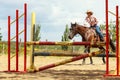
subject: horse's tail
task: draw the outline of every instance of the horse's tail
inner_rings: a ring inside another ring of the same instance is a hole
[[[110,45],[112,49],[113,52],[117,51],[116,50],[115,46],[111,38],[110,41]]]

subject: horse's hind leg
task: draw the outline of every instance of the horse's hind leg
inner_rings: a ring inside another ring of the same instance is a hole
[[[102,60],[104,65],[106,63],[105,58],[105,52],[104,53],[102,56]],[[99,47],[100,50],[104,50],[105,51],[105,50],[104,47],[100,46],[102,47]]]
[[[104,51],[102,58],[103,64],[105,64],[106,63],[105,58],[105,53]]]
[[[112,49],[113,52],[117,51],[116,50],[115,46],[111,38],[110,41],[110,45]]]
[[[103,64],[105,64],[106,63],[104,55],[102,58]]]

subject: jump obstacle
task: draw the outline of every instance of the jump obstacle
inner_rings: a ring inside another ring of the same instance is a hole
[[[34,42],[33,40],[30,42],[25,42],[27,41],[26,37],[27,39],[27,34],[26,36],[27,30],[27,4],[24,4],[24,13],[23,14],[19,16],[19,10],[16,10],[16,19],[11,22],[10,20],[10,16],[8,16],[8,72],[20,72],[19,69],[18,65],[19,63],[18,64],[19,60],[18,56],[19,52],[18,54],[19,50],[18,52],[19,44],[19,40],[18,42],[19,34],[22,34],[20,33],[24,32],[24,71],[21,72],[26,72],[27,71],[26,68],[26,63],[27,65],[26,61],[26,57],[27,59],[26,55],[26,51],[27,43],[29,45],[33,45],[31,46],[36,45],[84,45],[97,46],[95,47],[100,46],[101,46],[105,44],[106,43],[97,43],[83,42]],[[15,54],[16,58],[16,70],[11,70],[11,65],[10,67],[11,63],[10,57],[11,55],[10,56],[11,48],[10,50],[11,43],[10,45],[11,41],[15,38],[16,38],[16,56]],[[11,39],[10,33],[11,23],[12,25],[15,21],[16,23],[16,36],[15,36],[12,38]],[[23,15],[24,17],[24,29],[23,30],[19,32],[18,30],[19,26],[19,17],[20,19]],[[35,19],[33,19],[35,16],[33,13],[32,18],[32,26],[36,25],[35,24]],[[32,63],[29,64],[32,64],[33,63],[33,59],[32,61],[31,59]],[[31,50],[33,50],[32,47]],[[32,31],[31,33],[33,33]]]
[[[20,41],[18,41],[19,35],[20,34],[23,32],[24,32],[24,71],[22,72],[26,72],[26,63],[27,65],[26,60],[27,56],[26,55],[26,48],[27,34],[26,36],[27,30],[27,5],[25,2],[24,7],[24,13],[23,14],[19,16],[19,10],[16,10],[16,19],[11,22],[11,18],[12,17],[8,16],[8,70],[6,71],[11,72],[19,72],[19,68],[18,65],[19,67],[18,63],[19,65],[18,60],[19,60],[18,58],[18,54],[19,50],[18,52],[19,44],[18,42]],[[10,48],[11,44],[11,39],[12,41],[15,37],[16,39],[16,70],[11,70],[11,66],[9,65],[11,65],[11,61],[10,57],[11,55],[10,54],[11,48],[10,50],[11,46]],[[15,35],[12,39],[10,35],[11,31],[10,33],[11,23],[12,25],[15,21],[16,23],[16,37]],[[24,30],[22,30],[19,34],[19,17],[20,19],[23,15],[24,17]]]
[[[117,57],[116,55],[117,62],[116,66],[117,68],[116,69],[117,73],[115,74],[110,74],[109,71],[109,57],[108,59],[109,54],[108,56],[109,50],[108,51],[109,47],[109,42],[108,38],[109,32],[107,31],[109,31],[108,27],[109,29],[108,24],[108,1],[106,0],[106,35],[107,33],[106,41],[107,39],[106,46],[106,72],[105,76],[119,76],[119,71],[120,73],[119,68],[120,68],[119,63],[119,50],[118,52],[119,48],[119,38],[118,40],[119,36],[118,29],[119,31],[118,22],[118,16],[119,18],[118,13],[118,6],[116,6],[116,31],[117,29],[116,35],[116,39],[117,37],[116,42],[116,49],[117,55],[116,53]],[[70,62],[69,61],[68,59],[68,62],[67,61],[63,61],[61,62],[59,63],[60,62],[56,63],[44,66],[39,68],[38,71],[44,70],[52,67],[55,67],[55,64],[62,64],[62,62],[65,63],[63,64]],[[41,45],[39,44],[44,45],[55,45],[55,43],[51,43],[47,42],[43,44],[44,43],[38,43],[40,42],[36,43],[33,42],[32,44],[37,45],[35,44]],[[43,54],[39,54],[40,55],[45,55]],[[38,54],[34,54],[34,55],[38,55]],[[55,54],[50,54],[53,55]],[[67,45],[69,45],[68,43]],[[48,53],[47,55],[49,55]]]
[[[70,57],[74,56],[78,56],[82,55],[82,53],[76,52],[53,52],[44,51],[40,52],[34,52],[33,55],[33,59],[35,55],[36,56],[63,56],[66,57],[64,56],[68,57],[66,56]],[[104,54],[95,55],[98,57],[102,57],[106,55]],[[114,54],[109,54],[109,57],[116,57],[116,55]]]
[[[100,54],[104,52],[104,50],[99,50],[101,51],[94,52],[87,54],[88,53],[80,55],[79,56],[68,59],[64,60],[60,62],[58,62],[44,66],[43,66],[38,69],[34,70],[34,72],[45,70],[51,68],[61,65],[72,62],[85,58],[92,56],[94,56]]]
[[[90,56],[94,56],[101,53],[102,52],[104,51],[93,52],[89,54],[85,54],[75,57],[69,59],[56,63],[55,63],[41,67],[38,69],[34,70],[34,63],[32,61],[32,54],[34,51],[34,45],[89,45],[93,46],[96,45],[98,46],[102,43],[97,44],[96,42],[95,44],[88,42],[89,43],[85,42],[79,42],[79,44],[74,42],[34,42],[33,37],[31,37],[31,42],[25,42],[27,41],[26,37],[27,37],[26,33],[27,29],[27,10],[26,5],[28,4],[25,4],[24,11],[24,29],[25,27],[24,32],[24,71],[28,71],[26,69],[26,49],[27,45],[26,47],[27,43],[29,45],[31,45],[31,52],[30,56],[31,54],[30,60],[31,58],[30,65],[30,69],[34,71],[39,71],[43,70],[57,66],[65,64],[71,62],[85,58]],[[108,54],[109,50],[107,49],[109,49],[109,45],[108,34],[109,33],[108,30],[108,0],[106,0],[106,33],[107,35],[106,40],[107,38],[106,47],[106,63],[107,61],[106,66],[106,76],[114,76],[112,75],[114,74],[110,75],[109,72],[109,63]],[[16,10],[16,28],[17,26],[16,30],[17,28],[16,33],[16,68],[15,72],[18,72],[19,71],[18,66],[18,37],[19,33],[18,28],[18,24],[19,20],[17,19],[19,19],[18,10]],[[10,37],[10,16],[8,16],[8,71],[11,72],[12,70],[10,68],[10,40],[11,42]],[[117,60],[117,66],[116,71],[117,69],[117,74],[114,75],[115,76],[119,76],[119,66],[120,68],[119,61],[119,45],[120,44],[116,43],[117,47],[117,52],[116,50],[117,54],[116,58]],[[116,30],[119,30],[118,25],[118,6],[116,6]],[[35,26],[35,14],[33,14],[32,17],[32,23],[31,30],[33,30]],[[119,42],[119,36],[118,38],[119,34],[118,33],[119,31],[116,32],[116,37],[117,37],[116,41]],[[33,31],[31,31],[31,36],[33,36]]]
[[[56,64],[62,64],[62,62],[63,62],[63,64],[68,63],[70,61],[72,62],[71,58],[70,60],[68,60],[68,62],[67,61],[58,62],[58,63],[53,63],[54,64],[47,65],[39,68],[38,71],[44,70],[49,68],[55,67]],[[35,43],[34,42],[32,44],[37,45],[38,44],[38,45],[55,45],[55,42],[51,43],[50,42],[44,42],[42,43],[42,42],[39,42],[37,43],[37,42]],[[108,11],[106,10],[107,14],[106,14],[106,25],[107,27],[106,26],[107,38],[106,39],[108,40],[108,34],[110,33],[108,32],[108,19],[107,18],[108,18]],[[106,45],[106,52],[107,54],[106,55],[107,55],[107,58],[106,58],[108,63],[108,52],[110,51],[108,49],[109,49],[109,42],[106,43],[107,45]],[[108,66],[106,66],[107,69],[106,69],[106,75],[105,76],[112,76],[109,73],[107,73],[108,72],[109,64],[107,63],[106,65]],[[39,55],[45,55],[45,54],[38,54],[37,53],[32,55],[32,56],[35,55],[35,56],[39,56]],[[117,62],[117,70],[118,70],[118,73],[119,73],[118,67],[120,66],[118,65],[119,63]],[[119,48],[118,48],[118,45],[119,43],[118,42],[116,43],[117,45],[116,46],[117,46],[117,50],[118,50]],[[106,6],[108,6],[108,2],[106,1]],[[116,26],[116,30],[119,30],[119,28]],[[118,21],[116,21],[116,25],[118,25]],[[33,64],[31,66],[34,66],[34,60],[33,60]],[[115,74],[115,76],[119,76],[119,74]],[[118,16],[116,16],[116,19],[118,19]],[[69,45],[69,43],[67,43],[65,45]],[[117,34],[116,37],[119,38]],[[46,54],[46,55],[50,55],[50,54]],[[115,33],[118,34],[118,32]],[[51,55],[54,55],[54,54],[51,54]],[[118,60],[118,57],[117,57],[117,60]],[[119,51],[117,51],[118,53]],[[118,56],[118,54],[116,54]],[[62,44],[59,44],[62,45]],[[34,32],[32,31],[32,32]],[[112,75],[114,75],[112,74]],[[107,7],[106,7],[107,8]],[[117,7],[116,7],[117,8]],[[117,12],[116,12],[117,13]],[[80,45],[80,44],[79,45]],[[85,44],[84,44],[85,45]],[[58,54],[59,55],[59,54]],[[82,56],[82,55],[81,55]],[[31,62],[32,63],[32,62]],[[33,68],[33,67],[32,67]]]
[[[120,44],[119,41],[120,43],[119,38],[119,14],[118,16],[119,12],[118,6],[116,6],[116,69],[114,73],[115,74],[110,74],[109,65],[109,59],[108,55],[109,51],[109,39],[108,41],[109,37],[108,39],[109,31],[108,20],[109,16],[108,18],[108,11],[109,13],[108,8],[108,0],[105,0],[106,6],[106,37],[107,35],[106,40],[107,40],[106,43],[106,72],[105,76],[120,76],[120,69],[119,71],[120,65],[120,55],[119,48]]]
[[[35,17],[35,13],[32,13],[32,24],[31,28],[32,26],[31,31],[31,42],[27,42],[27,44],[31,45],[31,51],[30,56],[31,54],[30,59],[31,63],[30,61],[30,66],[29,70],[30,72],[39,71],[38,69],[37,71],[34,65],[34,56],[37,55],[38,56],[42,54],[35,54],[34,51],[34,45],[65,45],[69,46],[74,45],[78,46],[81,45],[90,45],[92,47],[104,46],[106,44],[103,42],[95,42],[97,43],[93,42],[95,43],[91,42],[47,42],[49,41],[45,42],[40,41],[39,43],[39,41],[35,42],[34,39],[34,34],[33,36],[35,29],[35,25],[34,27],[35,23],[35,19],[36,21]],[[60,62],[60,63],[64,62],[64,64],[67,63],[69,63],[69,61],[72,62],[75,60],[72,60],[72,57],[71,59],[63,61]],[[78,57],[74,57],[76,60],[76,58],[79,59],[83,59],[84,57],[78,58],[81,57],[80,56],[79,54],[79,57],[77,58]],[[51,67],[47,66],[49,67],[44,69],[44,70],[49,68]],[[57,63],[54,64],[59,64],[59,62]],[[84,54],[81,55],[82,56],[84,56]],[[88,54],[87,56],[89,56]],[[53,65],[52,67],[54,67]],[[70,61],[71,60],[73,61]]]

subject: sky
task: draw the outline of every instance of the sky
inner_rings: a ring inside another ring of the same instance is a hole
[[[61,36],[62,36],[65,29],[66,24],[70,27],[71,22],[73,23],[77,22],[79,24],[83,24],[84,20],[86,16],[86,14],[85,14],[87,10],[91,10],[95,13],[93,15],[98,19],[99,23],[99,24],[103,24],[105,21],[105,0],[0,0],[1,5],[0,6],[1,13],[0,14],[0,28],[1,28],[0,32],[1,32],[3,37],[2,39],[3,41],[7,41],[7,30],[8,32],[7,25],[7,17],[10,16],[12,21],[15,17],[15,13],[16,9],[19,9],[19,14],[22,14],[24,10],[23,9],[24,3],[27,3],[28,11],[27,18],[28,16],[27,23],[27,40],[30,41],[30,37],[31,19],[31,13],[34,12],[35,12],[36,16],[36,24],[40,24],[41,26],[41,41],[45,41],[46,39],[49,41],[61,41]],[[120,0],[109,0],[109,11],[115,12],[115,7],[116,5],[120,6]],[[11,29],[11,37],[15,35],[15,24],[12,24]],[[19,31],[23,30],[23,18],[21,18],[19,24]],[[109,14],[109,20],[115,20],[115,16]],[[80,41],[81,39],[81,37],[79,36],[74,38],[75,41]],[[19,37],[23,40],[23,35],[22,33]],[[118,9],[120,10],[120,8]],[[120,11],[118,12],[120,13]]]

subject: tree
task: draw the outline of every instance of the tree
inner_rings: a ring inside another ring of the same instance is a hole
[[[105,25],[104,24],[100,24],[100,28],[101,30],[105,30]]]
[[[69,33],[69,29],[67,24],[66,27],[62,37],[61,41],[69,41],[68,35]],[[62,46],[63,51],[64,50],[68,50],[68,46]]]
[[[110,36],[111,36],[113,41],[115,42],[116,40],[116,27],[115,22],[111,20],[110,23],[109,28]]]
[[[40,41],[41,36],[40,38],[40,31],[41,27],[38,23],[36,26],[35,24],[35,29],[33,35],[33,41]],[[33,47],[39,48],[39,45],[37,45]]]
[[[39,41],[41,37],[40,36],[40,30],[41,26],[40,25],[36,25],[35,28],[34,37],[34,41]]]
[[[115,21],[112,21],[111,19],[109,26],[109,32],[110,36],[115,43],[116,39],[116,35],[115,37],[116,33],[116,28]],[[106,28],[107,27],[103,24],[100,25],[101,30],[105,30]]]
[[[0,32],[0,42],[2,40],[2,36]],[[1,27],[0,29],[1,31]]]
[[[0,54],[2,50],[2,46],[4,45],[0,44]],[[0,41],[2,41],[2,36],[0,32]],[[1,27],[0,29],[1,31]]]

